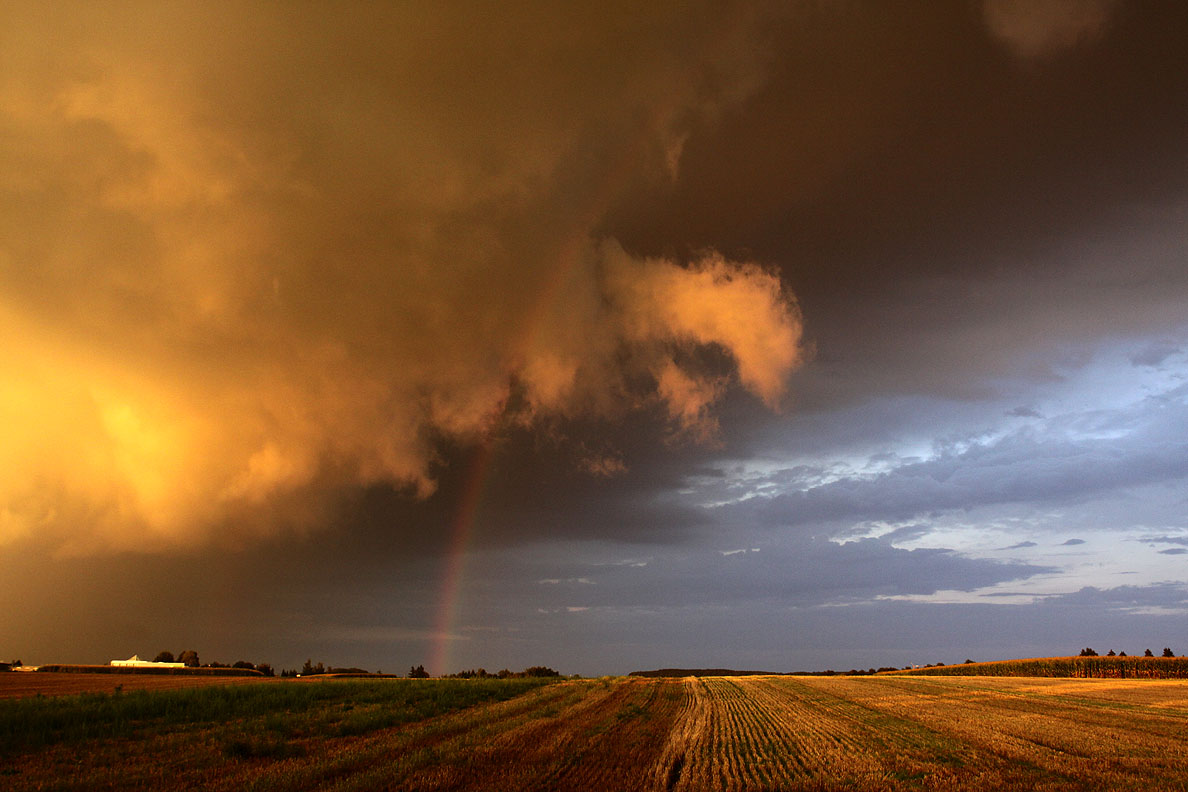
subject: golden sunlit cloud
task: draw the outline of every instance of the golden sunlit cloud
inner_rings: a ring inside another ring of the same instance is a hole
[[[599,313],[573,317],[569,335],[544,332],[539,346],[525,360],[516,335],[491,336],[479,347],[459,348],[450,333],[427,329],[405,358],[381,361],[343,354],[271,355],[264,353],[234,381],[217,372],[206,381],[199,366],[182,373],[172,360],[125,359],[118,349],[101,350],[83,339],[4,346],[6,378],[0,396],[0,420],[13,428],[0,456],[5,540],[48,531],[70,552],[87,552],[104,547],[145,549],[201,541],[207,530],[236,517],[239,532],[275,529],[269,521],[255,526],[245,515],[259,507],[292,518],[291,498],[303,499],[325,469],[347,470],[354,483],[391,482],[427,495],[433,490],[431,432],[464,438],[484,435],[505,412],[517,381],[531,396],[524,423],[547,415],[611,414],[652,399],[627,383],[650,375],[658,399],[680,429],[698,441],[713,440],[716,428],[710,409],[726,390],[725,378],[682,369],[673,356],[697,346],[716,345],[737,363],[740,384],[774,406],[799,358],[800,318],[772,275],[718,258],[687,267],[659,260],[636,260],[610,243],[590,250],[587,267],[609,274],[587,278],[601,288],[586,301],[603,307]],[[612,456],[575,463],[601,476],[622,471],[622,462]],[[33,340],[44,333],[7,316],[4,338]],[[417,349],[434,347],[437,354],[416,355]]]
[[[757,67],[746,33],[761,22],[755,13],[712,46],[656,48],[656,17],[643,12],[643,45],[608,65],[606,42],[626,35],[615,20],[592,17],[575,26],[522,13],[514,30],[497,14],[488,27],[427,9],[400,14],[367,6],[333,19],[261,7],[81,6],[42,19],[31,9],[0,40],[0,367],[0,422],[9,429],[0,450],[0,543],[37,539],[65,553],[168,549],[313,527],[341,488],[388,482],[423,497],[434,491],[435,437],[476,440],[509,419],[530,426],[545,418],[604,417],[659,403],[680,432],[704,440],[715,437],[711,409],[729,385],[729,371],[707,373],[687,364],[689,351],[712,346],[734,364],[738,384],[775,408],[800,357],[800,314],[777,278],[761,267],[710,254],[691,264],[636,256],[594,232],[624,173],[672,180],[690,121],[754,90]],[[574,165],[601,156],[610,180],[562,192]],[[621,473],[625,464],[612,450],[574,462],[597,476]],[[593,130],[627,132],[622,142],[588,151]],[[560,47],[567,55],[564,69],[550,67]],[[717,75],[714,93],[702,86],[707,70]]]

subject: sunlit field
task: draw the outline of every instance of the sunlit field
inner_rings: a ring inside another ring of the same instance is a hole
[[[860,677],[609,678],[596,680],[374,680],[282,681],[189,689],[0,700],[0,789],[138,789],[361,790],[532,789],[565,790],[973,790],[1188,789],[1188,681],[878,676]]]

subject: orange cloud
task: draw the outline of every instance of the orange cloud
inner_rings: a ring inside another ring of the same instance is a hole
[[[37,540],[69,553],[180,548],[210,541],[242,542],[280,530],[309,530],[341,489],[387,482],[423,497],[434,491],[435,438],[477,439],[510,419],[529,426],[574,416],[607,416],[661,402],[678,428],[707,439],[728,372],[694,371],[681,355],[707,345],[722,351],[742,386],[775,407],[800,356],[799,314],[777,279],[761,268],[712,255],[691,264],[632,256],[594,233],[615,183],[576,187],[568,180],[575,165],[606,157],[599,174],[633,171],[671,180],[691,119],[736,100],[757,85],[754,48],[746,45],[762,20],[751,14],[720,47],[691,47],[714,26],[672,39],[648,10],[637,39],[611,14],[562,25],[533,13],[480,25],[432,5],[398,11],[365,4],[334,14],[236,4],[183,7],[135,4],[14,11],[0,41],[0,343],[0,424],[0,544]],[[609,451],[597,462],[574,460],[600,476],[620,472],[623,463]],[[609,154],[590,143],[609,127],[631,131]],[[544,3],[541,16],[575,14]],[[715,92],[704,90],[706,71],[717,75]],[[605,60],[609,40],[623,56]]]
[[[686,269],[660,259],[634,263],[612,244],[607,250],[611,284],[621,303],[627,336],[642,340],[660,340],[678,344],[720,345],[736,360],[741,384],[775,408],[784,392],[787,374],[802,361],[801,326],[796,306],[785,293],[777,276],[752,264],[730,262],[712,253]]]

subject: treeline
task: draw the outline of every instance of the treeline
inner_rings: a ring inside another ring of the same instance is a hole
[[[543,666],[532,666],[518,672],[513,672],[506,668],[494,673],[487,672],[485,668],[471,669],[444,675],[442,678],[451,679],[501,679],[524,678],[552,678],[561,676],[559,672],[551,668]],[[422,664],[409,669],[408,678],[425,679],[431,677]]]
[[[1079,652],[1079,656],[1086,657],[1095,657],[1099,654],[1091,647],[1086,647]],[[1165,647],[1161,656],[1165,658],[1172,658],[1176,656],[1171,647]],[[1106,654],[1107,657],[1127,657],[1127,653],[1124,651],[1116,654],[1112,648]],[[1155,655],[1150,648],[1147,648],[1142,656],[1147,657],[1152,657]]]
[[[374,675],[383,676],[382,671],[378,671],[374,673],[358,667],[340,667],[326,666],[322,662],[312,663],[311,659],[307,659],[300,670],[294,669],[282,669],[280,676],[284,678],[301,676],[330,675],[370,676]]]
[[[897,673],[912,675],[952,676],[1016,676],[1090,678],[1179,679],[1188,678],[1188,657],[1156,657],[1152,656],[1115,656],[1083,655],[1072,657],[1036,658],[907,669]]]
[[[201,663],[198,653],[194,650],[188,649],[179,653],[176,657],[170,651],[161,651],[154,657],[153,662],[166,663],[179,662],[184,664],[187,668],[234,669],[245,671],[255,671],[270,678],[275,675],[273,668],[269,663],[254,663],[244,660],[239,660],[229,664],[212,661],[205,664]]]
[[[720,668],[697,668],[693,669],[677,668],[665,668],[646,671],[632,671],[627,676],[642,677],[661,678],[674,677],[680,678],[687,677],[734,676],[748,676],[773,675],[777,672],[755,671],[742,671]]]
[[[794,672],[794,675],[819,676],[833,676],[837,675],[852,676],[859,676],[872,675],[900,670],[896,667],[892,666],[877,667],[872,667],[868,669],[851,669],[847,671],[836,671],[832,669],[824,671],[804,672]]]
[[[187,650],[174,658],[170,652],[161,652],[154,658],[154,662],[183,662],[189,667],[238,669],[245,670],[254,670],[269,678],[277,674],[269,663],[253,663],[242,660],[229,664],[215,662],[199,665],[197,653],[192,650]],[[383,675],[381,671],[373,672],[357,667],[344,667],[328,666],[321,662],[314,663],[308,658],[300,669],[282,669],[278,675],[283,678],[291,678],[299,676],[332,675],[341,675],[362,676]]]
[[[671,678],[698,677],[759,676],[774,676],[779,675],[800,676],[866,675],[899,670],[895,667],[880,667],[867,670],[857,669],[852,669],[848,671],[838,671],[831,669],[823,671],[805,671],[783,672],[757,671],[743,671],[721,668],[669,668],[644,671],[632,671],[627,676],[640,677],[658,677]]]
[[[503,679],[546,678],[561,677],[560,673],[552,668],[541,666],[533,666],[520,671],[512,671],[505,668],[497,672],[492,673],[483,668],[465,670],[443,675],[442,679]],[[320,662],[314,664],[308,659],[300,670],[285,670],[280,673],[282,677],[329,675],[397,677],[395,674],[383,674],[381,670],[374,673],[358,668],[329,667]],[[428,679],[432,676],[421,664],[410,668],[405,677],[412,679]]]
[[[38,670],[52,672],[182,675],[186,674],[215,675],[259,675],[267,677],[278,676],[270,663],[253,663],[243,660],[229,664],[217,662],[201,663],[197,651],[185,650],[176,656],[168,651],[159,652],[152,661],[156,663],[183,663],[185,667],[165,666],[125,666],[70,664],[47,664],[39,666]],[[552,668],[544,666],[532,666],[520,671],[512,671],[506,668],[492,673],[483,668],[465,670],[441,676],[446,679],[525,679],[558,678],[562,675]],[[283,678],[306,677],[324,675],[346,676],[393,677],[402,676],[397,674],[384,674],[381,669],[373,672],[361,668],[329,666],[321,662],[315,663],[308,657],[300,669],[282,669],[278,675]],[[431,678],[422,664],[410,668],[406,676],[410,678]],[[6,663],[0,662],[0,671],[14,670],[21,667],[21,660]]]

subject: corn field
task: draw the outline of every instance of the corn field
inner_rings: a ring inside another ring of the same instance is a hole
[[[1188,657],[1102,656],[1076,656],[1070,657],[1036,658],[920,668],[895,673],[934,676],[1008,676],[1137,679],[1188,679]]]

